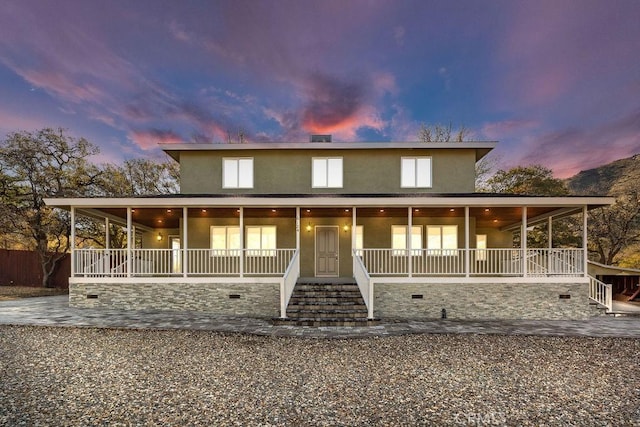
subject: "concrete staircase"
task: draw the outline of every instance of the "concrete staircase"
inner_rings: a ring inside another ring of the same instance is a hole
[[[273,319],[275,325],[320,326],[366,326],[377,324],[379,320],[367,320],[368,313],[365,303],[359,290],[357,284],[345,282],[323,283],[316,283],[298,282],[295,286],[287,308],[287,319]]]

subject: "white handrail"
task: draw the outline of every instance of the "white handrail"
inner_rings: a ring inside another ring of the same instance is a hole
[[[297,281],[300,275],[299,250],[296,249],[283,276],[281,292],[281,317],[286,319],[286,310]]]
[[[353,274],[359,289],[361,293],[368,311],[368,318],[371,319],[374,317],[373,296],[373,283],[360,255],[363,253],[359,250],[353,250]]]
[[[608,312],[612,311],[613,307],[612,301],[613,291],[611,284],[607,284],[595,278],[596,277],[589,276],[590,285],[589,292],[589,298],[600,305],[606,308],[607,313]]]

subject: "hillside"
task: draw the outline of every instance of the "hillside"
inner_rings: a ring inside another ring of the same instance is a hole
[[[629,188],[629,184],[633,183],[636,187],[640,186],[640,153],[628,158],[621,159],[599,167],[580,172],[574,176],[565,180],[572,194],[585,195],[616,195],[624,191],[625,188]]]

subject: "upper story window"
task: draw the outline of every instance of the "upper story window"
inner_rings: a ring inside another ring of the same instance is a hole
[[[401,188],[430,188],[432,185],[432,157],[402,157],[401,162]]]
[[[343,184],[343,160],[340,156],[336,158],[312,158],[312,188],[342,188]]]
[[[253,188],[253,158],[223,158],[223,188]]]

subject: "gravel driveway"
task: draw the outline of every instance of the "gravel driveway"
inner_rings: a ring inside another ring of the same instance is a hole
[[[613,338],[576,338],[482,335],[413,335],[366,339],[330,340],[266,337],[198,331],[166,331],[0,326],[0,425],[290,425],[532,425],[640,425],[640,371],[636,366],[640,351],[640,340]]]

